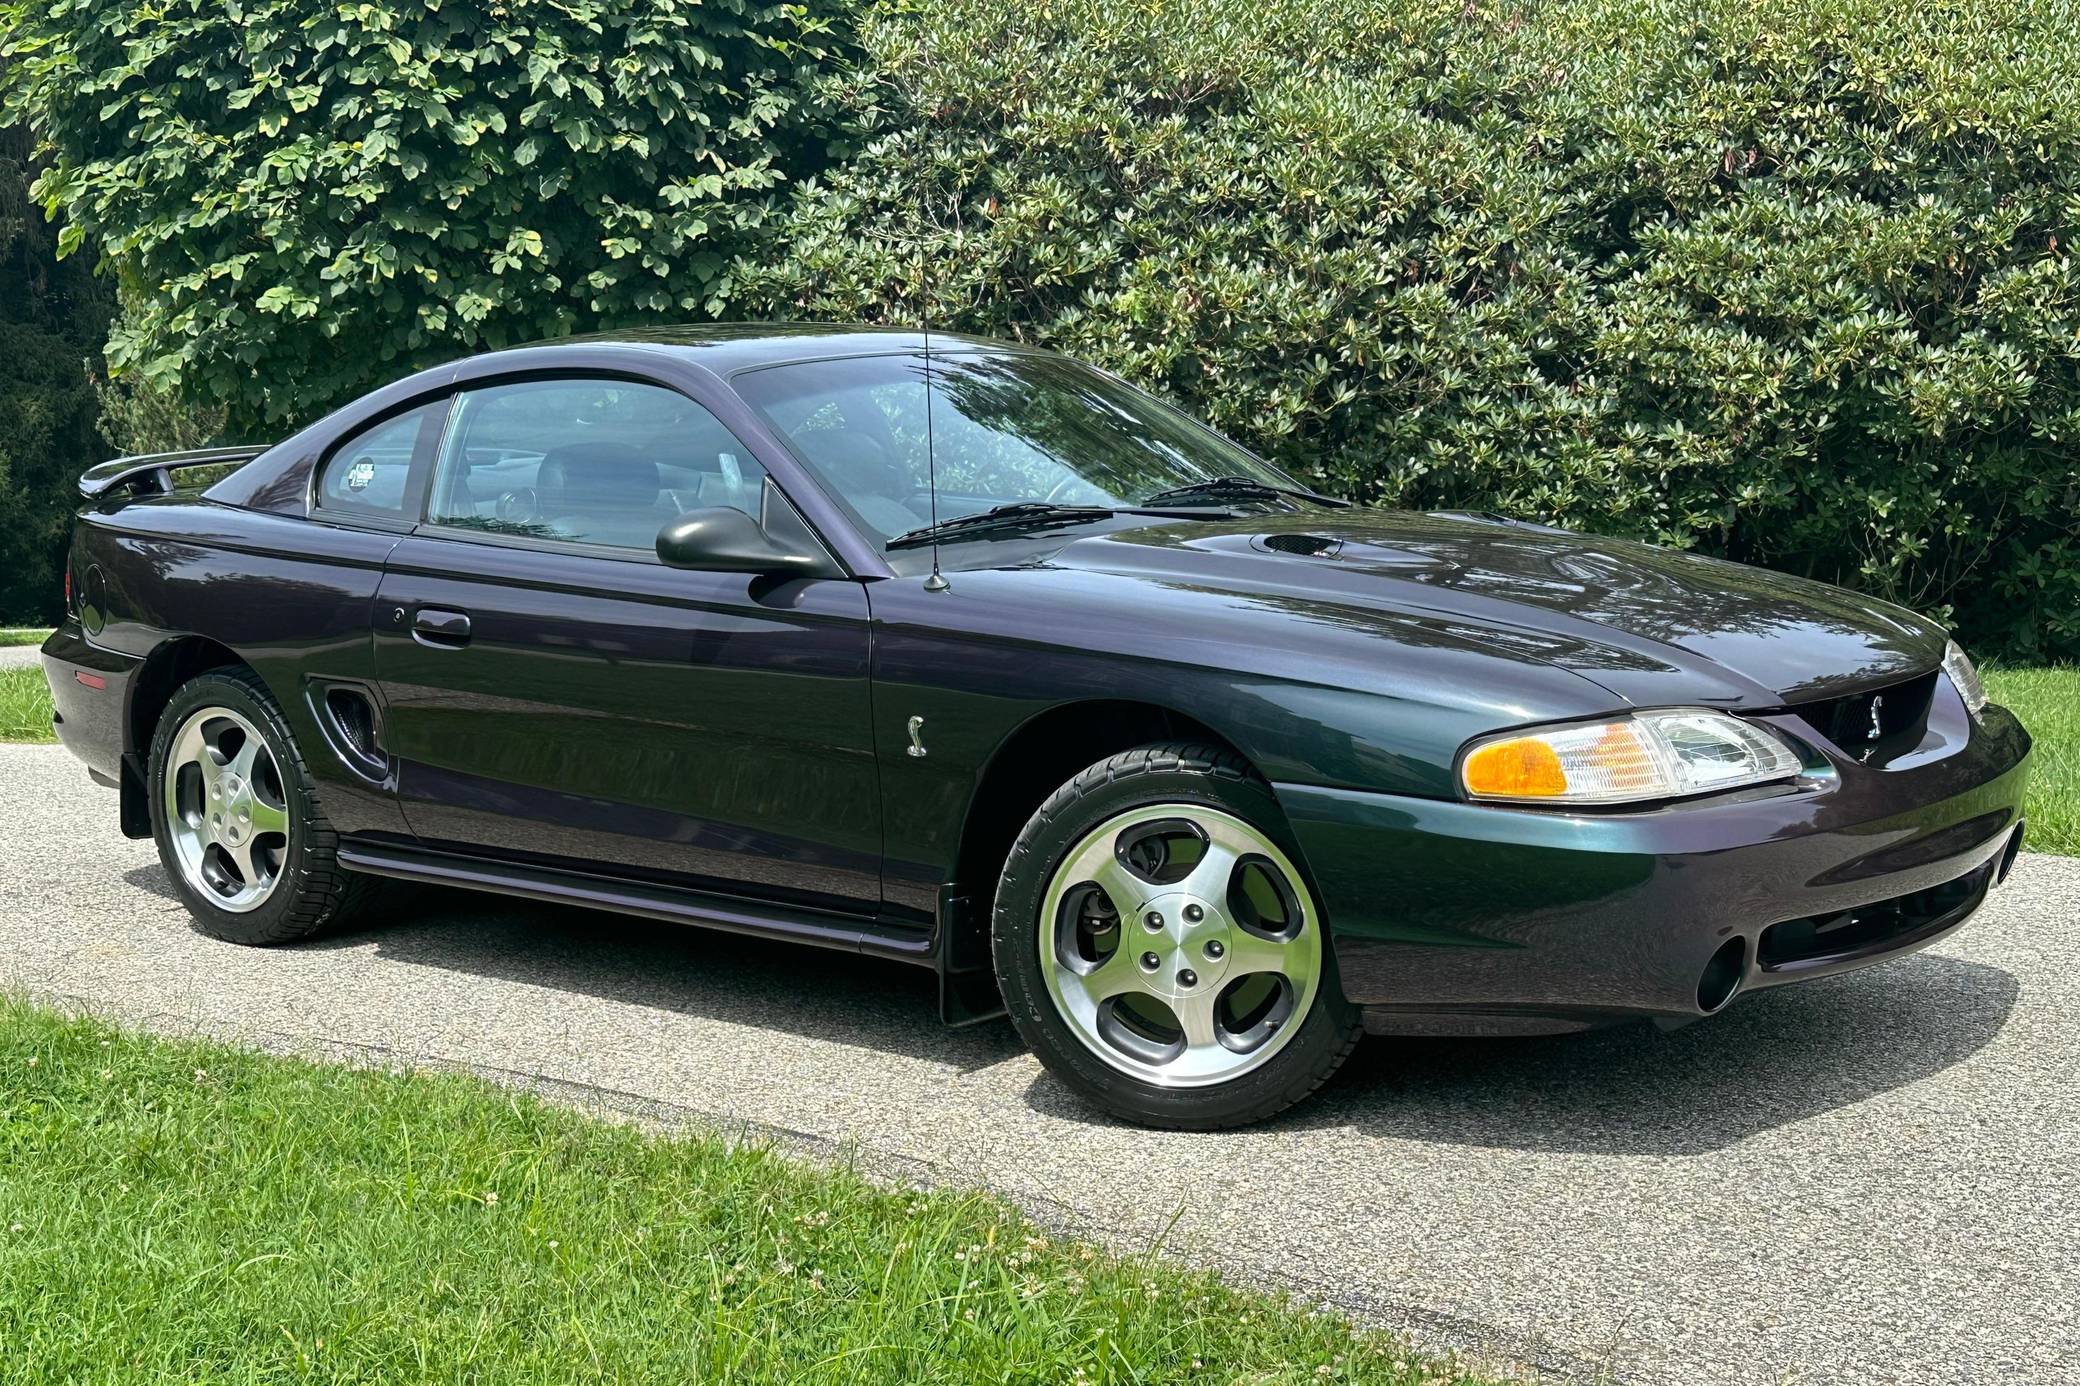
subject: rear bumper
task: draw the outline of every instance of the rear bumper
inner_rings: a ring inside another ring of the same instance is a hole
[[[2011,714],[1990,707],[1953,752],[1898,770],[1842,765],[1790,787],[1638,813],[1570,814],[1289,785],[1277,787],[1329,915],[1343,988],[1375,1030],[1405,1033],[1550,1033],[1643,1016],[1674,1024],[1711,1013],[1733,995],[1859,967],[1923,947],[1961,925],[2003,875],[2020,845],[2030,741]],[[1699,991],[1717,954],[1719,983]]]
[[[76,621],[69,621],[50,636],[41,648],[41,662],[54,702],[53,728],[60,742],[102,782],[116,785],[122,773],[126,723],[131,681],[143,661],[92,645],[86,640]]]

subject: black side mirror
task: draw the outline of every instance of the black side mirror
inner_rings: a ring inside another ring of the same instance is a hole
[[[827,561],[823,556],[775,540],[757,521],[741,510],[725,507],[692,510],[663,526],[654,542],[659,559],[669,566],[693,570],[770,575],[812,576],[823,574]]]

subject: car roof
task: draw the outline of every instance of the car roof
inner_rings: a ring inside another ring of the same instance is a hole
[[[825,323],[718,323],[615,330],[538,342],[514,349],[536,352],[563,346],[622,345],[687,353],[702,365],[722,375],[775,363],[921,350],[927,335],[917,328]],[[977,336],[933,330],[928,336],[935,351],[955,346],[1013,352],[1035,351],[1019,344]]]

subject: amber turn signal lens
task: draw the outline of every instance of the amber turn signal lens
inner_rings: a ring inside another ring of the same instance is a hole
[[[1515,798],[1554,797],[1566,794],[1568,781],[1557,752],[1548,743],[1531,737],[1490,743],[1470,752],[1461,771],[1468,791],[1476,795]]]

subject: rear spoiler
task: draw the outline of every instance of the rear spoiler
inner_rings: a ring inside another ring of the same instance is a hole
[[[157,494],[168,494],[174,489],[173,472],[187,468],[245,463],[269,449],[265,446],[238,446],[119,457],[94,466],[81,475],[79,493],[90,501],[133,488],[146,488]]]

